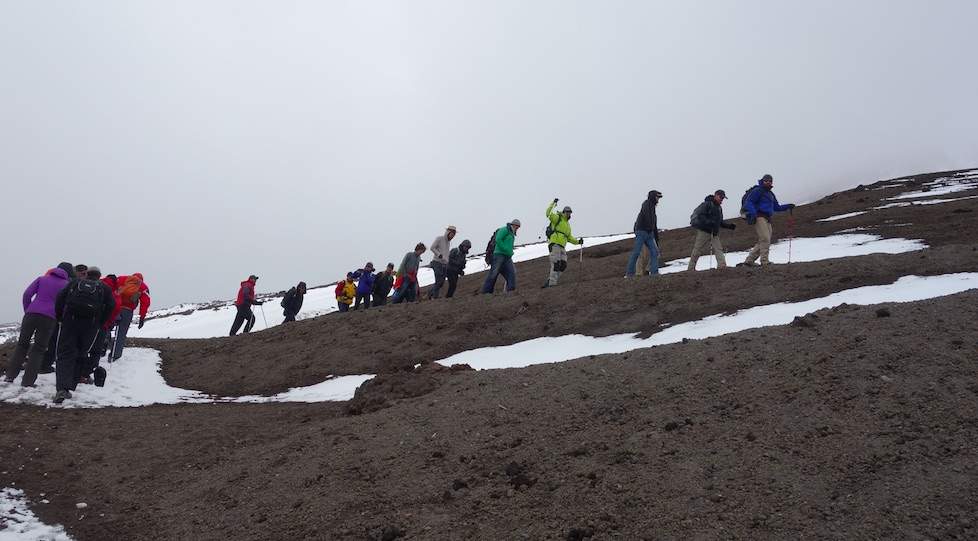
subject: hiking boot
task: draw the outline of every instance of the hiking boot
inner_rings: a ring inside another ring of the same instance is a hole
[[[54,397],[52,401],[56,404],[60,404],[66,399],[70,398],[70,393],[67,391],[58,391]]]
[[[544,289],[550,287],[549,282],[550,281],[546,281],[541,287],[541,289]]]

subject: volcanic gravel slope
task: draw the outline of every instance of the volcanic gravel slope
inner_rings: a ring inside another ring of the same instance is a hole
[[[628,243],[587,250],[582,284],[576,260],[559,288],[540,290],[547,262],[517,264],[522,287],[516,295],[472,296],[321,318],[233,339],[154,342],[164,353],[164,376],[175,385],[228,394],[274,391],[319,381],[326,373],[383,373],[350,404],[215,404],[91,410],[62,410],[0,404],[0,455],[5,460],[0,485],[22,487],[34,503],[42,520],[62,523],[77,539],[279,539],[444,539],[883,538],[974,538],[978,533],[978,456],[978,291],[914,303],[823,310],[789,325],[557,364],[479,372],[413,365],[472,348],[570,332],[594,334],[641,331],[754,305],[816,297],[865,284],[889,283],[901,275],[978,271],[975,199],[930,206],[890,208],[831,223],[814,220],[880,205],[879,201],[941,175],[919,176],[900,189],[847,191],[796,210],[795,236],[822,236],[861,225],[882,236],[922,239],[933,247],[923,252],[665,276],[652,282],[621,279]],[[685,230],[663,234],[664,260],[687,256],[692,232]],[[729,251],[746,249],[753,239],[745,227],[723,240]],[[478,276],[463,280],[461,291],[474,290]]]

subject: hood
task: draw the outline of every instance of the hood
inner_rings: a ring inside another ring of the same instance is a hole
[[[715,202],[714,195],[712,194],[708,195],[704,198],[705,203],[706,202]]]
[[[144,280],[144,278],[142,274],[138,272],[131,274],[131,276],[138,278],[142,283]]]
[[[59,267],[49,270],[46,274],[51,276],[55,276],[60,278],[64,280],[68,280],[68,273],[64,269],[59,266]]]
[[[62,262],[58,264],[57,268],[62,270],[66,273],[66,277],[74,276],[74,269],[73,265],[67,262]]]
[[[763,179],[759,179],[757,182],[757,185],[762,188],[764,189],[768,189],[764,186],[764,181]]]
[[[249,279],[246,279],[239,284],[242,286],[244,286],[249,284],[253,286],[255,285],[255,282]]]
[[[467,252],[471,247],[471,242],[468,240],[463,240],[463,241],[459,246],[459,250]]]

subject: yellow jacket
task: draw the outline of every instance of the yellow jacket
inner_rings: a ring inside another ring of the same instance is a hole
[[[560,245],[564,247],[568,241],[573,244],[581,244],[580,240],[572,236],[571,229],[569,221],[564,218],[563,214],[555,210],[556,202],[551,202],[546,211],[546,216],[550,222],[550,225],[553,232],[548,239],[548,243]]]
[[[356,288],[354,282],[346,279],[343,289],[342,294],[336,297],[336,301],[349,305],[353,303],[356,295]]]

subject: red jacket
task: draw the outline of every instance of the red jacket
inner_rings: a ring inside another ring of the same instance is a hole
[[[121,311],[122,307],[121,297],[118,290],[118,279],[106,277],[102,278],[101,282],[108,286],[112,292],[115,303],[115,307],[111,316],[107,322],[103,326],[104,329],[108,330],[115,324]]]
[[[240,286],[235,303],[236,306],[251,305],[256,300],[255,289],[256,282],[249,279],[240,283]]]
[[[139,290],[140,290],[138,301],[131,298],[123,298],[121,304],[122,308],[135,311],[137,301],[139,306],[139,312],[140,318],[145,318],[147,312],[151,301],[148,291],[148,287],[143,280],[143,275],[137,272],[132,274],[131,277],[139,278],[140,282]],[[126,283],[130,276],[117,276],[117,293],[121,291]]]

